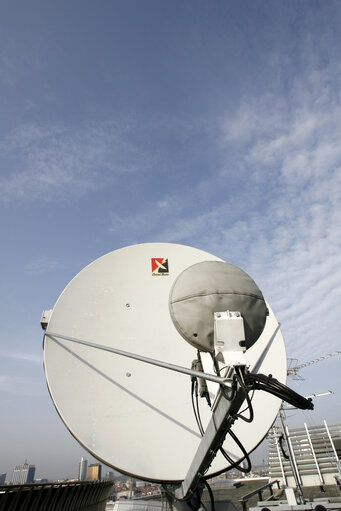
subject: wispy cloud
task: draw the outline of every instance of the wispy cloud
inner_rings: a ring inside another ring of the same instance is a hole
[[[37,199],[47,201],[64,198],[79,197],[90,191],[95,191],[101,189],[114,180],[117,174],[134,171],[134,161],[133,150],[123,137],[125,128],[119,127],[117,123],[108,122],[77,129],[55,126],[31,124],[27,124],[20,126],[0,144],[3,170],[0,182],[0,200],[7,202],[15,200],[32,200]]]
[[[249,107],[244,103],[227,129],[223,126],[225,136],[228,144],[238,142],[244,154],[243,160],[250,173],[259,173],[265,192],[263,214],[254,212],[249,218],[247,227],[243,221],[240,236],[246,238],[242,245],[247,256],[243,258],[247,266],[258,275],[281,321],[288,338],[289,350],[302,358],[308,358],[338,347],[338,331],[340,327],[339,297],[341,293],[341,272],[339,266],[341,231],[341,148],[341,106],[334,98],[331,90],[328,98],[325,90],[316,90],[317,95],[307,94],[296,83],[296,90],[302,101],[300,106],[287,101],[287,108],[283,108],[283,101],[267,97],[261,98],[257,106],[251,101]],[[245,136],[240,127],[248,116],[252,120]],[[231,235],[226,232],[226,240],[236,242],[237,231],[234,227]],[[270,114],[274,110],[274,119]],[[270,187],[271,195],[267,195]]]
[[[140,242],[139,233],[161,240],[184,243],[208,250],[246,270],[259,284],[282,325],[286,340],[289,354],[305,360],[339,348],[338,333],[341,327],[340,313],[341,275],[339,256],[341,249],[341,103],[335,89],[330,85],[335,70],[332,63],[330,68],[310,69],[308,73],[294,80],[286,96],[273,93],[243,100],[236,110],[228,112],[221,125],[221,137],[226,157],[214,176],[209,175],[172,195],[166,194],[155,203],[145,204],[142,212],[122,217],[116,214],[112,224],[122,232],[131,232]],[[210,191],[214,188],[214,195],[209,206],[202,198],[202,190]],[[237,174],[234,193],[230,191],[231,178]]]
[[[33,353],[12,351],[0,351],[0,357],[2,358],[6,358],[35,363],[41,364],[43,359],[42,360],[42,356],[37,355]]]
[[[42,397],[46,397],[46,389],[45,384],[42,377],[39,381],[39,379],[34,379],[30,377],[21,376],[17,374],[13,374],[15,375],[0,377],[0,388],[1,392],[7,396],[19,396],[36,397],[40,396]]]
[[[29,273],[34,274],[36,275],[45,273],[49,271],[52,271],[59,268],[62,268],[63,266],[61,263],[56,260],[47,258],[48,257],[40,257],[40,258],[33,261],[27,264],[26,268]]]
[[[0,365],[2,374],[0,377],[0,388],[2,392],[7,395],[26,396],[43,396],[45,391],[43,373],[42,369],[43,355],[39,355],[33,351],[27,351],[20,349],[7,349],[3,347],[0,351]],[[37,371],[38,365],[41,368]]]

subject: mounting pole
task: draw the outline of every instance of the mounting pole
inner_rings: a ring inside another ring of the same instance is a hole
[[[305,502],[304,496],[302,491],[301,480],[296,466],[295,461],[294,455],[289,436],[284,421],[283,412],[281,408],[279,411],[280,422],[281,420],[282,431],[287,444],[290,464],[291,468],[295,481],[298,493],[299,501],[300,504],[304,504]]]
[[[236,415],[244,402],[245,396],[244,390],[238,385],[235,393],[231,401],[226,397],[226,393],[220,388],[212,407],[212,416],[196,452],[186,476],[180,487],[176,488],[167,486],[167,493],[173,505],[180,511],[186,508],[198,508],[198,497],[203,491],[202,479],[210,466],[218,451],[223,445],[226,435],[234,423]],[[233,369],[233,375],[236,367],[245,368],[246,363],[244,355],[245,349],[245,337],[243,319],[239,312],[226,311],[214,314],[214,342],[216,355],[220,356],[226,367],[226,375]]]
[[[212,417],[203,436],[185,479],[180,487],[175,492],[175,497],[181,500],[185,500],[193,494],[199,482],[203,477],[223,443],[227,434],[234,422],[234,417],[238,412],[245,398],[244,392],[239,388],[233,400],[229,402],[220,389],[215,408],[213,412]]]

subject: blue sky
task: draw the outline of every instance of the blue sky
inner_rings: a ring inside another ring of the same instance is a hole
[[[39,323],[41,310],[51,308],[69,280],[89,262],[108,252],[129,244],[156,241],[176,242],[201,248],[243,268],[255,279],[282,325],[288,354],[304,362],[340,349],[341,313],[340,227],[341,103],[340,99],[341,5],[336,1],[150,1],[2,1],[0,8],[0,135],[1,333],[0,337],[1,471],[9,472],[26,458],[37,465],[37,477],[75,477],[79,458],[85,454],[58,419],[47,392],[42,367],[42,333]],[[340,422],[340,356],[303,370],[306,382],[294,388],[303,393],[334,391],[335,395],[316,401],[316,411],[306,419],[296,414],[290,421],[299,426],[304,420]]]

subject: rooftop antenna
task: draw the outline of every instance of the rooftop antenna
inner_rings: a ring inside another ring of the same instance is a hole
[[[341,351],[335,351],[335,352],[324,355],[311,361],[300,364],[298,364],[298,359],[292,358],[288,358],[288,366],[287,375],[292,377],[293,379],[301,381],[304,381],[304,378],[299,374],[299,370],[301,369],[320,362],[332,357],[336,356],[341,355]]]
[[[282,453],[289,461],[291,469],[295,482],[300,504],[304,504],[305,501],[302,488],[301,479],[296,465],[295,458],[292,448],[288,428],[285,423],[285,411],[298,409],[297,407],[290,405],[285,405],[282,403],[278,413],[278,417],[280,421],[282,434],[281,435],[285,440],[287,448],[287,454]],[[327,359],[341,354],[340,350],[335,352],[322,356],[306,363],[298,364],[298,359],[292,358],[288,358],[288,364],[287,375],[298,381],[304,381],[304,378],[299,374],[299,370],[308,366],[318,363]],[[314,394],[306,397],[306,399],[310,399],[320,397],[324,397],[333,394],[332,390],[324,393]],[[340,465],[338,462],[337,466],[340,474]],[[273,433],[275,436],[275,427],[272,428]]]
[[[122,248],[99,258],[82,270],[63,291],[52,310],[43,312],[41,323],[44,330],[44,366],[49,392],[60,418],[79,443],[100,461],[131,477],[160,483],[173,506],[180,511],[198,509],[206,479],[235,467],[245,472],[250,470],[249,454],[264,438],[275,419],[282,400],[300,408],[312,408],[312,403],[286,387],[286,355],[279,324],[257,285],[244,271],[206,252],[187,246],[163,243],[150,243]]]

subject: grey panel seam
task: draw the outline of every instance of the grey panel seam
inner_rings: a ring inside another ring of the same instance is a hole
[[[246,296],[254,298],[258,300],[264,301],[264,297],[262,295],[262,297],[249,293],[240,293],[232,292],[234,293],[228,292],[229,293],[223,292],[218,292],[216,293],[204,293],[189,295],[185,297],[177,299],[174,300],[170,302],[172,304],[187,300],[187,299],[194,298],[201,296],[205,296],[222,295],[228,296],[228,295],[232,296],[236,295],[241,296]]]

